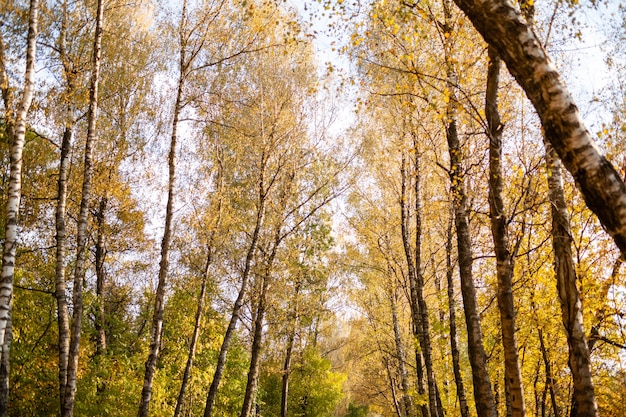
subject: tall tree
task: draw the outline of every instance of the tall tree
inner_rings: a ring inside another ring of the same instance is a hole
[[[471,239],[469,225],[469,202],[465,187],[465,179],[463,163],[463,153],[457,127],[456,91],[457,75],[453,56],[451,56],[451,36],[454,29],[453,24],[450,0],[444,0],[445,25],[443,29],[445,40],[445,62],[447,73],[447,89],[450,97],[445,120],[445,132],[448,145],[450,164],[449,172],[453,201],[457,240],[457,250],[464,310],[468,337],[468,348],[473,379],[475,403],[479,417],[488,416],[493,417],[497,415],[490,378],[487,367],[487,358],[483,343],[483,338],[472,269],[473,260]]]
[[[152,392],[154,376],[160,351],[165,303],[165,295],[170,259],[170,247],[172,235],[172,227],[174,208],[176,173],[176,165],[179,119],[184,106],[183,93],[193,58],[199,51],[199,46],[189,44],[189,35],[187,25],[187,0],[183,0],[181,15],[178,30],[178,52],[176,94],[173,109],[173,116],[168,157],[168,181],[166,210],[164,222],[164,230],[161,245],[158,279],[154,302],[153,313],[150,331],[150,344],[148,357],[145,364],[145,371],[138,413],[138,417],[148,417],[149,409]],[[195,49],[188,50],[189,46]]]
[[[77,254],[74,274],[73,297],[73,310],[67,372],[67,379],[64,398],[62,405],[62,417],[69,417],[73,415],[75,399],[82,327],[83,311],[83,286],[86,271],[88,226],[91,202],[91,193],[93,173],[93,151],[97,137],[96,124],[98,113],[98,98],[100,74],[104,11],[104,0],[98,0],[97,7],[90,82],[89,103],[87,118],[87,135],[85,146],[81,203],[77,229]]]
[[[26,132],[27,115],[33,99],[35,86],[34,81],[36,46],[39,25],[39,0],[30,0],[26,56],[26,66],[20,103],[15,102],[13,86],[11,86],[7,67],[7,60],[3,35],[0,32],[0,87],[2,91],[5,113],[4,117],[10,146],[10,176],[7,195],[4,242],[3,247],[2,268],[0,280],[0,415],[5,416],[8,411],[9,379],[9,364],[11,341],[11,317],[13,289],[18,232],[18,220],[22,183],[22,158]]]
[[[502,164],[502,136],[503,126],[501,122],[498,105],[498,98],[500,63],[500,59],[493,48],[489,48],[488,54],[489,59],[485,100],[485,115],[487,122],[489,145],[489,203],[492,234],[496,258],[497,290],[498,307],[500,312],[500,318],[505,362],[505,381],[507,397],[507,409],[510,403],[511,417],[523,417],[526,413],[516,335],[515,312],[512,283],[514,268],[514,261],[518,247],[511,249],[509,239],[508,225],[509,221],[505,208],[502,194],[504,182]]]

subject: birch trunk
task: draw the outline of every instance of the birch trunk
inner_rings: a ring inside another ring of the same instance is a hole
[[[410,392],[410,388],[407,369],[406,368],[406,360],[400,329],[397,307],[397,296],[395,286],[391,283],[389,283],[390,290],[389,295],[391,305],[392,319],[397,360],[398,360],[399,372],[401,381],[400,382],[402,390],[402,405],[406,416],[413,416],[413,404]]]
[[[98,0],[97,6],[96,23],[90,83],[90,96],[88,114],[88,125],[84,159],[84,172],[81,202],[77,228],[77,255],[74,276],[73,301],[73,313],[71,327],[70,343],[67,372],[67,380],[62,408],[62,417],[69,417],[73,415],[77,380],[83,309],[83,283],[85,279],[87,250],[88,219],[91,201],[91,185],[93,174],[93,147],[96,140],[96,123],[98,112],[98,94],[103,26],[103,20],[104,0]]]
[[[211,417],[212,415],[218,388],[222,377],[226,361],[227,353],[239,318],[241,307],[243,306],[244,296],[247,290],[250,273],[253,259],[257,249],[259,237],[264,218],[266,199],[266,193],[263,176],[261,176],[259,187],[259,197],[255,227],[252,236],[250,245],[247,252],[244,269],[242,276],[241,286],[231,312],[231,317],[220,350],[213,379],[207,397],[204,413],[204,417]]]
[[[218,170],[217,177],[218,181],[217,194],[218,197],[215,223],[212,225],[207,250],[207,257],[202,280],[200,292],[198,296],[198,304],[195,318],[193,334],[190,343],[188,356],[174,413],[174,417],[179,417],[181,414],[187,386],[189,382],[194,361],[197,343],[199,336],[202,316],[204,312],[206,300],[206,294],[209,276],[209,269],[212,263],[215,246],[216,235],[220,227],[222,215],[223,187],[223,168],[221,156],[218,160]]]
[[[450,162],[450,175],[457,239],[457,247],[462,296],[468,337],[468,350],[473,379],[475,403],[477,411],[479,417],[496,417],[497,413],[490,379],[487,367],[487,359],[482,338],[482,332],[473,277],[472,266],[473,262],[469,224],[469,204],[465,189],[463,169],[462,151],[457,130],[456,99],[457,77],[450,42],[452,30],[451,23],[452,19],[449,0],[443,0],[445,18],[444,31],[446,38],[444,53],[447,75],[447,87],[450,97],[446,117],[445,126]]]
[[[251,352],[250,366],[247,378],[246,390],[244,396],[242,409],[240,417],[250,417],[252,408],[256,398],[259,369],[259,364],[262,347],[263,323],[265,315],[266,307],[267,292],[270,281],[270,273],[271,265],[268,265],[262,279],[262,285],[257,307],[253,329],[253,340]],[[274,250],[273,255],[276,255]]]
[[[497,298],[500,315],[502,340],[504,354],[505,378],[505,390],[507,397],[507,407],[512,417],[522,417],[526,414],[516,336],[515,315],[515,309],[512,288],[512,279],[514,271],[514,258],[516,254],[510,250],[508,223],[502,196],[503,184],[502,159],[502,128],[498,107],[498,98],[500,63],[500,59],[494,49],[490,47],[488,52],[489,58],[485,107],[485,113],[488,125],[489,147],[489,200],[491,227],[497,264],[496,268],[498,287]]]
[[[430,412],[432,417],[442,417],[444,416],[433,366],[432,355],[432,347],[430,331],[430,323],[428,313],[428,307],[424,295],[424,277],[422,271],[422,253],[421,249],[422,235],[421,175],[420,158],[417,151],[415,153],[414,170],[415,216],[415,226],[416,230],[415,239],[415,272],[417,301],[419,309],[421,328],[421,335],[420,342],[427,374],[429,405]],[[414,145],[417,150],[418,139],[414,136]]]
[[[623,254],[626,253],[626,187],[612,164],[601,154],[585,125],[575,103],[550,58],[532,29],[532,25],[527,22],[516,3],[509,0],[453,0],[463,10],[486,41],[494,47],[533,104],[541,120],[546,139],[553,147],[565,166],[574,178],[589,208],[595,213],[606,230],[613,238]]]
[[[544,363],[546,378],[546,384],[549,389],[550,396],[551,400],[551,404],[553,409],[554,417],[560,417],[560,411],[556,399],[556,391],[554,378],[552,374],[551,365],[548,357],[548,353],[545,345],[543,333],[542,329],[538,329],[538,336],[540,343],[540,349],[542,354],[542,358]]]
[[[96,356],[100,356],[105,355],[107,347],[106,333],[105,328],[105,314],[104,291],[106,278],[104,268],[106,253],[105,233],[104,229],[105,225],[105,214],[108,203],[108,199],[104,196],[100,201],[98,211],[96,215],[97,219],[97,233],[95,253],[96,283],[96,301],[97,307],[95,322],[95,329],[97,333],[96,344]],[[98,391],[100,392],[103,386],[99,384]]]
[[[39,12],[39,0],[31,0],[30,5],[26,57],[26,68],[24,78],[22,97],[17,109],[13,108],[12,92],[6,68],[4,42],[0,33],[0,87],[4,101],[5,117],[9,142],[10,162],[10,169],[6,209],[5,231],[0,282],[0,350],[4,371],[2,376],[0,398],[0,416],[6,415],[8,409],[9,367],[11,336],[11,331],[10,327],[11,317],[14,273],[18,231],[18,218],[21,192],[22,170],[22,156],[25,140],[27,115],[34,95],[34,76],[35,68],[36,40],[38,32]]]
[[[57,303],[58,339],[59,359],[59,393],[60,407],[62,407],[67,381],[67,370],[69,355],[70,334],[69,330],[70,324],[66,290],[66,258],[67,244],[66,225],[65,221],[68,179],[70,160],[71,143],[73,131],[73,126],[69,123],[65,128],[62,140],[58,181],[57,185],[57,204],[55,217],[56,231],[56,245],[55,296]]]
[[[546,142],[546,163],[548,175],[549,196],[552,208],[552,231],[554,258],[554,266],[557,283],[557,289],[562,311],[562,319],[566,332],[569,351],[569,366],[572,372],[573,384],[573,408],[576,412],[571,416],[584,417],[595,417],[598,413],[592,378],[590,356],[583,324],[581,299],[576,283],[576,272],[571,250],[572,240],[563,188],[563,182],[561,174],[561,165],[552,147]]]
[[[148,417],[153,380],[160,350],[164,313],[165,295],[169,265],[169,260],[175,192],[176,168],[176,150],[178,138],[178,126],[180,114],[182,110],[182,99],[185,77],[185,48],[181,47],[180,51],[179,76],[173,118],[168,161],[169,176],[168,181],[168,196],[166,209],[164,233],[161,244],[161,256],[151,329],[151,339],[148,358],[145,365],[145,371],[138,417]],[[183,19],[186,12],[183,11]]]
[[[416,157],[415,178],[415,197],[416,235],[415,258],[414,260],[410,240],[408,205],[408,195],[407,184],[408,180],[406,157],[403,153],[401,169],[401,196],[400,200],[402,237],[405,254],[408,266],[408,271],[413,324],[421,350],[423,356],[428,386],[428,414],[421,413],[425,416],[429,415],[435,417],[439,415],[436,384],[432,363],[432,350],[430,340],[430,330],[427,307],[423,295],[423,279],[421,271],[421,213],[420,190],[419,157]]]
[[[281,412],[280,417],[287,417],[288,400],[289,390],[289,381],[291,370],[291,366],[293,351],[295,340],[295,336],[298,320],[298,315],[297,298],[299,293],[300,287],[298,284],[295,291],[295,299],[296,305],[294,308],[294,316],[293,321],[288,338],[283,368],[281,396]]]
[[[451,210],[450,217],[450,221],[447,232],[446,247],[446,266],[447,292],[449,313],[451,353],[455,383],[460,412],[461,417],[469,417],[469,409],[465,392],[460,363],[460,353],[458,348],[457,339],[456,314],[456,301],[454,293],[454,289],[453,276],[454,272],[452,260],[453,238],[453,218],[454,214]]]
[[[67,381],[67,368],[69,356],[70,330],[70,323],[66,289],[66,269],[67,237],[65,217],[66,213],[67,193],[73,130],[75,126],[74,107],[72,103],[68,103],[67,108],[68,115],[66,121],[62,139],[57,187],[57,205],[55,213],[56,245],[55,286],[55,296],[57,303],[59,366],[59,411],[63,406],[63,402]],[[74,75],[71,70],[66,48],[67,26],[68,21],[67,0],[62,3],[63,12],[59,40],[59,54],[67,84],[66,90],[69,97],[74,90]]]

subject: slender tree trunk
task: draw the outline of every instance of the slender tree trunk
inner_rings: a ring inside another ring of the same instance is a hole
[[[273,238],[263,273],[261,290],[254,319],[253,338],[250,364],[245,394],[241,413],[240,417],[249,417],[251,413],[253,404],[256,399],[259,369],[259,364],[262,347],[263,323],[266,310],[267,297],[267,293],[271,280],[271,274],[278,249],[282,241],[287,235],[281,233],[284,219],[284,213],[287,206],[287,201],[291,194],[295,172],[291,171],[288,175],[286,181],[285,186],[277,204],[281,218],[280,222],[276,224]]]
[[[98,113],[98,93],[101,57],[101,52],[103,25],[104,0],[98,0],[97,7],[95,35],[93,51],[90,86],[90,97],[87,121],[88,125],[84,159],[84,172],[81,202],[77,228],[77,255],[74,276],[73,301],[73,313],[71,327],[70,343],[65,394],[62,406],[62,417],[69,417],[73,415],[77,380],[83,309],[83,284],[85,279],[87,251],[88,220],[91,201],[91,185],[93,174],[93,165],[92,160],[94,144],[96,140],[96,124]]]
[[[289,335],[286,350],[284,365],[283,363],[282,387],[281,392],[281,417],[287,417],[288,402],[289,386],[289,379],[291,371],[291,366],[293,349],[295,341],[295,326]]]
[[[95,328],[97,333],[96,346],[96,356],[102,356],[106,354],[107,344],[105,326],[105,308],[104,291],[106,278],[104,268],[106,254],[105,233],[105,214],[109,200],[104,196],[100,201],[97,216],[97,236],[95,254],[96,280],[96,299],[97,309],[95,323]],[[103,385],[99,385],[99,390]]]
[[[402,239],[408,266],[408,271],[413,324],[424,360],[428,385],[429,415],[434,417],[438,416],[438,410],[436,384],[432,365],[429,323],[427,306],[423,296],[423,277],[421,271],[421,215],[419,158],[416,157],[415,185],[416,199],[415,207],[416,211],[416,237],[415,258],[414,260],[410,240],[408,205],[408,180],[406,155],[403,153],[401,169],[401,199],[400,197]]]
[[[389,361],[385,355],[383,350],[379,342],[379,350],[383,355],[383,361],[386,370],[392,397],[392,404],[396,413],[397,417],[405,417],[401,408],[399,402],[397,398],[396,387],[395,379],[394,379]]]
[[[203,274],[200,291],[198,297],[198,303],[195,317],[194,328],[189,346],[189,350],[186,364],[181,383],[181,387],[178,396],[174,414],[174,417],[179,417],[181,414],[186,392],[186,389],[189,382],[193,365],[198,340],[200,331],[202,315],[203,316],[206,299],[206,293],[210,268],[212,261],[212,255],[213,249],[212,245],[208,245],[207,252],[207,257]]]
[[[295,328],[289,335],[283,368],[282,382],[281,399],[281,417],[287,417],[288,402],[289,386],[289,379],[291,371],[292,354],[295,340]]]
[[[502,128],[498,107],[498,99],[500,60],[494,49],[490,47],[488,51],[489,58],[486,93],[485,112],[488,125],[489,146],[489,202],[492,233],[497,264],[496,268],[498,284],[497,300],[500,313],[502,340],[504,354],[505,376],[505,390],[512,417],[522,417],[526,415],[516,336],[515,317],[515,310],[512,287],[512,279],[514,271],[514,258],[516,254],[509,249],[508,219],[506,215],[502,196],[503,184],[502,157]]]
[[[218,197],[215,222],[212,226],[208,240],[207,251],[207,257],[201,284],[200,292],[198,296],[198,304],[195,317],[194,328],[191,340],[189,346],[188,356],[174,413],[174,417],[179,417],[182,411],[187,386],[189,382],[194,361],[197,343],[199,336],[202,318],[204,312],[206,300],[206,294],[209,276],[210,267],[212,263],[212,259],[215,248],[216,235],[220,228],[222,216],[223,202],[223,163],[221,155],[218,150],[217,192]]]
[[[10,344],[12,343],[12,316],[10,316],[6,329],[5,337],[6,342],[9,346],[9,349],[6,350],[7,354],[0,357],[0,415],[5,416],[8,414],[9,386],[10,358]]]
[[[231,318],[222,343],[212,383],[208,393],[204,413],[204,417],[211,417],[213,412],[217,391],[223,374],[227,354],[236,326],[247,289],[252,262],[257,249],[258,241],[264,218],[266,192],[262,175],[260,180],[259,189],[259,197],[255,227],[247,253],[242,277],[241,286],[231,312]]]
[[[455,221],[457,232],[457,240],[462,296],[468,336],[468,349],[473,378],[475,403],[479,417],[488,416],[493,417],[497,416],[490,380],[487,369],[487,359],[482,340],[482,335],[472,271],[472,256],[468,217],[468,202],[464,187],[460,156],[461,152],[456,130],[456,122],[454,121],[447,125],[447,132],[451,165],[450,173],[452,184],[452,191],[455,207]]]
[[[400,329],[397,307],[397,296],[395,288],[395,285],[389,282],[389,295],[391,306],[392,320],[396,353],[401,381],[400,382],[402,390],[402,405],[406,416],[413,416],[413,405],[410,393],[410,387],[406,365],[406,360]]]
[[[70,157],[73,135],[73,130],[75,126],[74,107],[70,100],[67,105],[67,117],[61,144],[59,171],[57,183],[57,205],[55,215],[56,241],[55,290],[55,296],[57,303],[59,366],[59,411],[62,410],[67,380],[67,370],[69,355],[70,333],[70,324],[66,288],[66,255],[67,251],[66,210],[68,181],[70,162]],[[62,3],[63,13],[59,38],[59,55],[62,63],[67,84],[66,91],[70,97],[74,90],[74,75],[70,69],[66,46],[68,16],[67,1]]]
[[[432,347],[430,329],[430,323],[428,313],[428,307],[424,295],[424,278],[422,270],[422,250],[421,252],[422,233],[421,175],[420,156],[416,150],[414,163],[415,167],[414,183],[415,203],[415,224],[416,228],[415,241],[415,272],[417,301],[419,306],[419,310],[421,327],[421,335],[420,342],[427,374],[429,402],[431,417],[443,417],[444,413],[441,404],[432,358]],[[417,150],[418,140],[415,134],[414,139],[414,145]]]
[[[300,292],[300,284],[299,281],[296,285],[294,292],[294,298],[293,319],[288,338],[283,368],[281,398],[281,417],[287,417],[289,386],[289,381],[291,370],[292,355],[295,341],[296,331],[299,319],[298,297]]]
[[[39,0],[30,0],[29,22],[27,38],[26,65],[22,97],[17,109],[13,109],[12,91],[10,87],[6,66],[4,42],[0,33],[0,86],[5,106],[5,118],[9,142],[10,162],[10,169],[6,208],[5,231],[0,279],[0,354],[3,370],[0,383],[0,416],[6,415],[8,408],[9,370],[11,339],[11,322],[13,287],[18,230],[18,218],[21,192],[22,170],[22,156],[26,131],[26,119],[34,93],[34,81],[36,42],[39,18]]]
[[[562,320],[566,331],[569,350],[569,365],[572,372],[574,394],[574,409],[578,412],[571,417],[597,417],[597,406],[592,378],[590,356],[583,324],[581,300],[576,283],[576,272],[571,250],[572,240],[563,188],[563,182],[561,174],[561,165],[552,147],[546,141],[546,165],[548,173],[549,196],[552,208],[552,228],[554,263],[558,294],[562,310]]]
[[[453,0],[463,10],[486,41],[495,48],[511,73],[526,93],[533,104],[541,120],[547,141],[551,144],[576,182],[585,199],[587,206],[595,213],[606,230],[612,236],[622,253],[626,253],[626,187],[615,168],[600,152],[586,127],[578,110],[565,84],[561,79],[556,68],[532,29],[532,25],[523,16],[516,2],[509,0]]]
[[[494,400],[491,383],[487,367],[487,359],[483,344],[480,320],[473,278],[472,266],[473,262],[469,226],[469,213],[468,200],[465,190],[465,181],[462,164],[462,151],[457,131],[456,100],[456,93],[457,77],[453,62],[451,47],[449,43],[452,35],[451,14],[449,0],[443,0],[445,17],[444,30],[446,36],[445,55],[447,70],[447,86],[450,96],[446,117],[446,136],[449,150],[451,190],[453,201],[457,238],[458,257],[463,303],[467,329],[469,357],[472,371],[476,409],[479,417],[497,417],[497,412]]]
[[[168,196],[166,209],[164,233],[161,245],[161,256],[151,329],[151,339],[148,358],[145,365],[145,374],[138,413],[138,417],[148,417],[149,408],[152,391],[152,386],[160,349],[164,314],[165,295],[169,265],[169,260],[175,192],[177,132],[180,114],[183,108],[182,99],[185,78],[186,56],[184,43],[181,43],[180,51],[179,74],[172,126],[172,130],[168,160],[169,175],[168,184]],[[183,8],[183,15],[181,23],[181,38],[186,12],[186,1]]]
[[[450,220],[447,232],[446,247],[446,268],[447,290],[449,314],[450,334],[451,355],[452,359],[454,376],[461,417],[469,417],[469,411],[462,375],[460,363],[460,354],[457,343],[456,310],[456,302],[454,294],[454,287],[453,278],[454,270],[452,262],[453,233],[452,229],[454,212],[450,212]]]
[[[63,403],[67,381],[67,370],[69,355],[70,336],[69,329],[69,315],[66,291],[66,255],[67,241],[65,217],[66,213],[67,187],[67,182],[69,171],[71,144],[73,128],[70,122],[65,128],[62,140],[59,171],[59,176],[57,185],[58,193],[57,198],[56,219],[56,264],[55,277],[56,281],[55,290],[55,296],[57,303],[58,333],[59,365],[59,397],[61,408]]]
[[[558,405],[556,399],[556,386],[552,372],[547,350],[545,346],[544,338],[542,329],[538,329],[538,336],[540,343],[540,348],[545,369],[546,379],[546,384],[549,388],[550,397],[554,415],[554,417],[560,417],[560,413]]]
[[[266,308],[266,304],[267,292],[270,281],[270,273],[271,265],[268,265],[262,279],[262,284],[257,307],[255,320],[253,328],[253,338],[250,363],[242,409],[240,417],[249,417],[251,413],[253,405],[256,399],[256,394],[258,381],[259,367],[259,363],[262,347],[263,324]]]

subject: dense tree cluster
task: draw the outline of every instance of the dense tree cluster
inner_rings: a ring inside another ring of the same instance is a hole
[[[313,4],[267,0],[154,2],[0,0],[0,130],[2,274],[0,278],[0,415],[195,416],[441,417],[446,416],[626,416],[625,328],[626,300],[621,256],[626,250],[626,188],[624,184],[624,97],[618,81],[593,100],[604,104],[604,121],[596,136],[589,131],[550,54],[552,43],[575,44],[581,15],[605,13],[619,39],[624,36],[623,11],[613,4],[495,0],[328,0]],[[351,67],[328,63],[325,74],[315,51],[329,15],[335,50]],[[623,72],[621,46],[615,45],[608,64],[616,81]]]

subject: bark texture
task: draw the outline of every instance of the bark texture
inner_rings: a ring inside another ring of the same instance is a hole
[[[72,136],[72,125],[66,126],[62,140],[59,173],[57,185],[57,204],[55,216],[56,228],[56,247],[55,296],[57,303],[58,338],[59,360],[59,396],[61,407],[62,406],[67,380],[67,369],[69,354],[69,344],[70,340],[69,331],[69,315],[66,291],[66,262],[67,240],[65,217],[66,213],[67,187],[70,159],[70,151]]]
[[[73,311],[71,327],[70,343],[67,372],[67,380],[64,398],[62,404],[62,416],[69,417],[73,415],[76,390],[83,312],[83,285],[85,278],[87,254],[88,222],[91,200],[91,186],[93,175],[93,150],[96,139],[96,123],[98,115],[98,95],[100,71],[103,27],[104,0],[98,0],[97,5],[96,20],[90,81],[90,95],[87,119],[88,126],[85,147],[82,192],[80,209],[77,227],[77,254],[74,275],[73,300]]]
[[[497,295],[498,306],[500,314],[502,341],[504,354],[505,376],[505,390],[507,394],[507,407],[512,417],[523,417],[526,413],[516,335],[515,316],[515,310],[512,287],[515,251],[511,251],[510,247],[507,216],[505,212],[503,197],[502,146],[502,127],[498,107],[498,98],[500,63],[500,58],[491,46],[488,53],[489,57],[485,107],[485,113],[488,125],[489,147],[489,202],[491,226],[497,265],[496,269],[498,286]]]
[[[469,417],[469,409],[465,392],[460,363],[460,355],[457,338],[456,311],[456,301],[454,293],[454,286],[453,279],[454,271],[452,259],[453,241],[453,233],[454,213],[451,209],[450,217],[450,221],[447,232],[446,247],[446,267],[447,291],[449,314],[451,355],[452,359],[454,376],[461,417]]]
[[[406,358],[404,352],[404,348],[401,335],[397,306],[397,296],[395,287],[396,286],[390,283],[389,287],[390,287],[389,295],[391,307],[395,346],[398,363],[401,388],[402,390],[402,403],[403,411],[405,416],[413,416],[413,405],[410,393],[410,388],[407,369],[406,368]]]
[[[68,116],[66,120],[62,139],[57,184],[57,204],[55,214],[56,244],[55,285],[55,296],[57,303],[58,340],[59,360],[59,411],[63,406],[63,402],[67,380],[67,368],[69,355],[70,323],[66,289],[66,261],[67,246],[66,215],[67,193],[71,149],[75,124],[74,107],[70,101],[67,105]],[[74,75],[69,62],[66,45],[68,16],[67,1],[62,4],[63,11],[59,39],[59,55],[66,81],[66,91],[70,97],[75,89]]]
[[[262,279],[261,290],[256,308],[255,318],[253,328],[253,339],[251,351],[251,356],[249,370],[247,377],[247,382],[240,417],[250,417],[256,399],[259,371],[259,365],[262,348],[263,327],[263,323],[265,316],[266,309],[267,293],[270,282],[270,276],[271,264],[267,267]]]
[[[548,174],[549,197],[552,208],[552,233],[554,257],[554,266],[557,283],[557,289],[562,311],[562,320],[566,331],[569,351],[568,362],[572,372],[573,386],[573,411],[572,416],[581,417],[596,417],[598,413],[591,370],[591,361],[583,323],[581,299],[576,282],[576,270],[571,251],[572,241],[566,203],[564,195],[561,171],[561,165],[552,147],[546,142],[546,163]]]
[[[574,101],[554,65],[516,3],[509,0],[453,0],[463,10],[486,41],[494,47],[533,104],[541,120],[546,138],[554,148],[564,165],[573,176],[589,208],[595,213],[606,230],[613,238],[624,255],[626,251],[626,186],[613,166],[600,152],[585,125]]]
[[[5,232],[2,259],[2,269],[0,275],[0,356],[2,360],[2,376],[0,398],[0,416],[6,415],[8,409],[9,365],[11,338],[11,316],[13,288],[18,231],[18,218],[21,194],[22,176],[22,155],[25,141],[26,129],[26,119],[34,94],[34,82],[36,43],[39,19],[39,0],[30,0],[30,7],[27,40],[26,67],[21,101],[15,109],[13,101],[13,92],[10,86],[5,59],[4,42],[0,34],[0,87],[4,101],[6,129],[9,142],[10,168],[6,207]]]
[[[104,267],[106,256],[106,245],[105,230],[106,222],[105,215],[108,203],[108,199],[104,196],[100,201],[98,211],[96,215],[97,221],[97,233],[95,253],[96,283],[96,308],[95,329],[97,333],[96,340],[96,356],[100,356],[106,354],[107,342],[105,327],[105,289],[106,279]],[[100,390],[102,384],[97,388]]]

